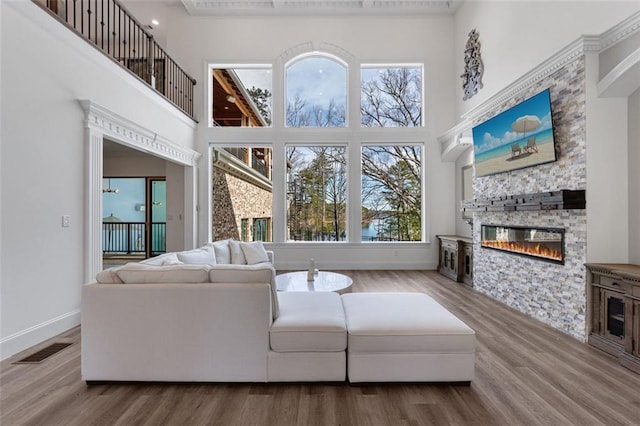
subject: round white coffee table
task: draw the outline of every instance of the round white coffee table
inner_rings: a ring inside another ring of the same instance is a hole
[[[351,278],[343,274],[325,271],[319,271],[315,277],[314,281],[307,281],[307,271],[297,271],[276,275],[276,286],[278,291],[333,291],[342,294],[351,292],[352,280]]]

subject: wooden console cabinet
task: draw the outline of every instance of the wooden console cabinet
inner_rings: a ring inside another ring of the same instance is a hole
[[[587,268],[587,309],[588,343],[617,357],[622,365],[640,374],[640,265],[622,264],[604,264],[588,263]]]
[[[459,236],[437,235],[439,242],[439,256],[438,271],[443,275],[453,280],[473,286],[473,248],[472,239]]]

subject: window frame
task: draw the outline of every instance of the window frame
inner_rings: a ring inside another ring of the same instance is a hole
[[[273,84],[272,115],[272,126],[260,128],[207,128],[204,137],[210,147],[250,146],[271,147],[273,156],[273,167],[272,242],[267,244],[309,246],[337,244],[343,247],[414,247],[418,244],[428,245],[430,232],[428,196],[429,190],[428,172],[430,168],[427,159],[431,157],[430,140],[426,117],[425,74],[425,64],[409,61],[401,62],[360,62],[337,48],[320,51],[310,50],[302,54],[299,49],[291,49],[292,57],[276,59],[271,67]],[[361,150],[364,145],[394,145],[416,144],[421,146],[421,240],[415,241],[378,242],[374,244],[362,244],[361,175]],[[287,233],[287,196],[286,147],[291,145],[310,146],[337,145],[346,147],[347,167],[347,186],[346,241],[289,241]],[[347,127],[293,128],[284,126],[286,110],[285,87],[286,65],[309,56],[325,56],[347,64]],[[363,127],[360,120],[361,92],[360,82],[361,68],[367,66],[390,68],[408,66],[422,68],[422,127]],[[205,69],[225,67],[253,67],[255,63],[247,64],[239,61],[229,65],[212,62]],[[211,174],[209,170],[207,198],[208,221],[212,221]],[[212,224],[208,222],[208,232],[211,232]],[[348,118],[359,117],[355,121]]]
[[[283,79],[283,88],[282,97],[284,101],[283,120],[282,125],[284,129],[348,129],[350,126],[349,112],[350,108],[350,76],[351,70],[348,63],[339,57],[327,52],[314,51],[301,54],[291,59],[285,63],[281,78]],[[317,126],[287,126],[287,119],[288,97],[288,87],[287,74],[290,67],[300,62],[312,58],[319,58],[333,61],[345,68],[345,109],[344,126],[325,127]]]

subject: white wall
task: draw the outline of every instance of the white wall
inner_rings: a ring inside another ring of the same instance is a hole
[[[607,30],[640,9],[640,2],[634,1],[466,1],[456,13],[455,24],[455,65],[456,75],[461,75],[464,68],[464,48],[470,31],[475,28],[480,33],[481,53],[485,68],[483,80],[484,88],[469,100],[462,102],[462,81],[459,77],[456,82],[457,113],[461,115],[478,105],[576,39],[585,34],[597,35]]]
[[[276,251],[277,267],[302,267],[310,257],[316,258],[323,267],[344,268],[374,268],[395,267],[434,268],[437,263],[437,247],[435,234],[455,232],[456,214],[454,207],[454,168],[452,163],[442,163],[439,159],[439,147],[435,137],[453,123],[454,111],[454,82],[452,46],[453,16],[417,17],[225,17],[192,17],[178,13],[167,24],[167,49],[182,56],[181,62],[188,71],[197,70],[195,76],[199,83],[196,93],[197,114],[200,122],[198,133],[198,148],[204,154],[208,143],[225,143],[232,139],[222,140],[206,126],[204,97],[206,84],[205,63],[209,60],[221,64],[248,63],[276,64],[278,60],[303,43],[312,42],[318,49],[322,44],[334,46],[334,51],[343,51],[357,63],[376,63],[392,61],[425,64],[426,118],[427,126],[415,134],[426,143],[427,197],[428,209],[426,213],[429,244],[400,244],[396,246],[367,246],[343,244],[306,245],[277,243],[270,246]],[[209,222],[207,211],[207,169],[203,166],[200,176],[200,238],[204,242]],[[265,140],[281,145],[278,126],[268,129],[261,129],[253,142]],[[283,206],[275,205],[274,222],[283,212]],[[274,84],[274,90],[282,86],[281,81]],[[283,189],[275,188],[274,196]],[[359,194],[350,194],[356,199]]]
[[[629,176],[629,262],[640,266],[640,167],[637,167],[640,163],[640,89],[637,89],[628,99],[628,110],[629,132],[628,136],[629,146],[629,162],[628,164]]]
[[[628,259],[628,205],[629,182],[628,163],[624,159],[628,158],[627,128],[627,100],[618,98],[599,98],[597,93],[598,71],[598,58],[596,54],[585,55],[586,81],[586,127],[587,155],[587,262],[612,262],[626,263]]]
[[[460,154],[455,163],[455,168],[456,172],[455,179],[455,193],[456,205],[459,209],[463,195],[462,190],[463,183],[462,180],[462,168],[468,165],[473,165],[473,149],[469,148]],[[456,210],[457,217],[456,218],[456,235],[472,238],[472,229],[468,222],[462,219],[462,213]]]
[[[87,175],[85,168],[85,133],[84,114],[78,99],[88,99],[161,135],[177,145],[193,147],[193,130],[183,115],[104,56],[68,30],[31,2],[2,2],[1,24],[2,60],[1,88],[2,154],[0,161],[2,205],[1,218],[1,299],[0,352],[3,359],[79,323],[80,289],[83,279],[85,249],[85,183]],[[71,215],[71,226],[65,229],[61,226],[61,215]]]

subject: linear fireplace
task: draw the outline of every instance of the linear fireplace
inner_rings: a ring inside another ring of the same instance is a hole
[[[515,226],[493,225],[481,225],[481,247],[491,249],[498,250],[518,255],[530,257],[537,259],[559,264],[564,264],[564,229],[556,228],[527,227]]]

